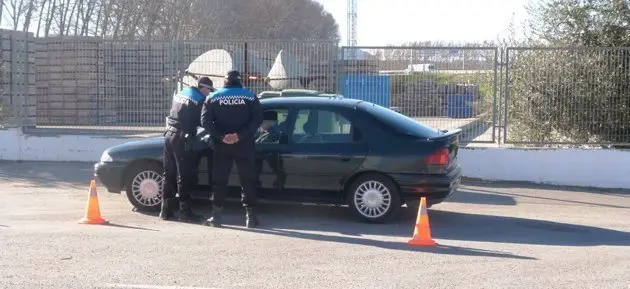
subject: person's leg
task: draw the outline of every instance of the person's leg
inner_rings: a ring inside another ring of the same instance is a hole
[[[165,139],[163,155],[164,160],[163,173],[164,182],[163,187],[161,210],[159,217],[164,220],[167,220],[173,217],[176,205],[175,198],[175,192],[177,189],[177,168],[175,158],[172,151],[172,133],[169,132],[165,134]]]
[[[191,198],[190,193],[194,186],[192,182],[195,176],[191,175],[195,172],[192,167],[194,165],[193,154],[190,152],[185,151],[185,138],[182,134],[176,136],[173,147],[178,173],[178,180],[179,204],[179,220],[181,221],[199,223],[203,220],[203,216],[193,213],[191,206]]]
[[[258,204],[257,179],[257,172],[255,168],[255,162],[254,151],[253,150],[242,152],[236,159],[236,164],[243,191],[242,194],[242,203],[246,210],[246,227],[251,228],[258,226],[258,220],[255,214],[254,209]]]
[[[217,227],[221,227],[222,223],[221,214],[225,203],[229,178],[233,162],[233,158],[230,152],[227,150],[216,148],[213,155],[213,166],[212,175],[213,185],[212,200],[213,206],[212,217],[206,220],[206,225]]]

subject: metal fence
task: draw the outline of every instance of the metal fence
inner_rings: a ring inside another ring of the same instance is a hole
[[[569,48],[523,47],[510,47],[506,49],[505,66],[505,101],[504,112],[506,125],[503,129],[503,143],[540,145],[561,144],[622,145],[630,143],[630,48],[575,47]]]
[[[35,79],[34,62],[31,56],[34,52],[33,37],[32,33],[24,33],[12,31],[1,31],[0,37],[0,128],[21,126],[34,124],[35,120],[35,111],[36,97],[34,87]]]
[[[389,107],[430,126],[442,129],[462,128],[465,133],[462,139],[466,142],[495,142],[494,121],[496,117],[498,48],[457,47],[342,47],[342,73],[340,77],[343,85],[339,91],[346,97],[364,99],[382,106]]]
[[[217,88],[222,84],[221,75],[231,69],[237,69],[250,76],[266,77],[271,73],[283,78],[282,74],[287,72],[297,76],[325,76],[319,81],[280,83],[253,80],[244,82],[246,86],[257,93],[277,87],[306,88],[324,90],[334,87],[331,61],[337,47],[331,43],[245,41],[237,42],[120,42],[98,40],[93,38],[79,38],[65,39],[45,38],[37,40],[36,64],[37,76],[37,128],[67,128],[150,131],[163,129],[165,116],[168,111],[178,79],[189,85],[194,84],[194,76],[210,75]],[[180,79],[177,72],[186,71],[193,73]]]
[[[85,37],[63,38],[35,38],[30,34],[5,30],[0,32],[0,60],[1,68],[0,127],[13,126],[41,129],[97,130],[118,133],[125,131],[161,131],[179,76],[184,69],[197,75],[210,75],[217,87],[222,83],[220,76],[230,69],[237,69],[254,78],[246,81],[247,87],[257,92],[290,88],[309,89],[343,94],[346,98],[358,98],[390,108],[435,128],[445,129],[460,128],[464,131],[461,141],[529,145],[570,144],[630,144],[630,48],[460,47],[339,47],[333,42],[274,41],[152,42],[117,42]],[[189,85],[195,80],[189,74],[180,79]]]

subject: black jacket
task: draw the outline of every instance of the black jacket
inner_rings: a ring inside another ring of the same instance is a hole
[[[220,144],[225,135],[233,133],[237,133],[239,138],[239,143],[245,141],[253,141],[256,133],[262,122],[262,113],[259,101],[255,94],[239,85],[230,85],[218,90],[208,97],[203,104],[201,115],[201,123],[204,128],[209,131],[214,141]]]
[[[180,131],[183,131],[191,135],[195,135],[198,127],[201,125],[199,117],[200,115],[205,97],[196,87],[187,87],[174,96],[171,109],[167,119],[167,125],[175,128]]]

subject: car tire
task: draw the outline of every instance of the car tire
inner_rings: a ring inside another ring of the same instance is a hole
[[[397,213],[401,206],[401,201],[399,189],[391,179],[381,174],[369,173],[358,177],[348,188],[347,193],[347,203],[353,215],[363,222],[372,223],[383,223],[392,219]]]
[[[161,207],[163,187],[163,168],[157,162],[143,162],[132,165],[127,171],[125,184],[127,197],[131,204],[139,211],[155,212],[159,211]]]

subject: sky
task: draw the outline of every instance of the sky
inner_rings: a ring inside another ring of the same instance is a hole
[[[414,41],[439,40],[461,42],[474,41],[495,40],[507,34],[508,26],[514,17],[517,33],[521,33],[519,28],[526,15],[524,7],[531,0],[358,0],[357,11],[357,29],[358,45],[365,46],[394,45]],[[341,44],[345,45],[347,41],[347,0],[315,0],[323,5],[327,11],[331,13],[338,23],[341,37]]]

